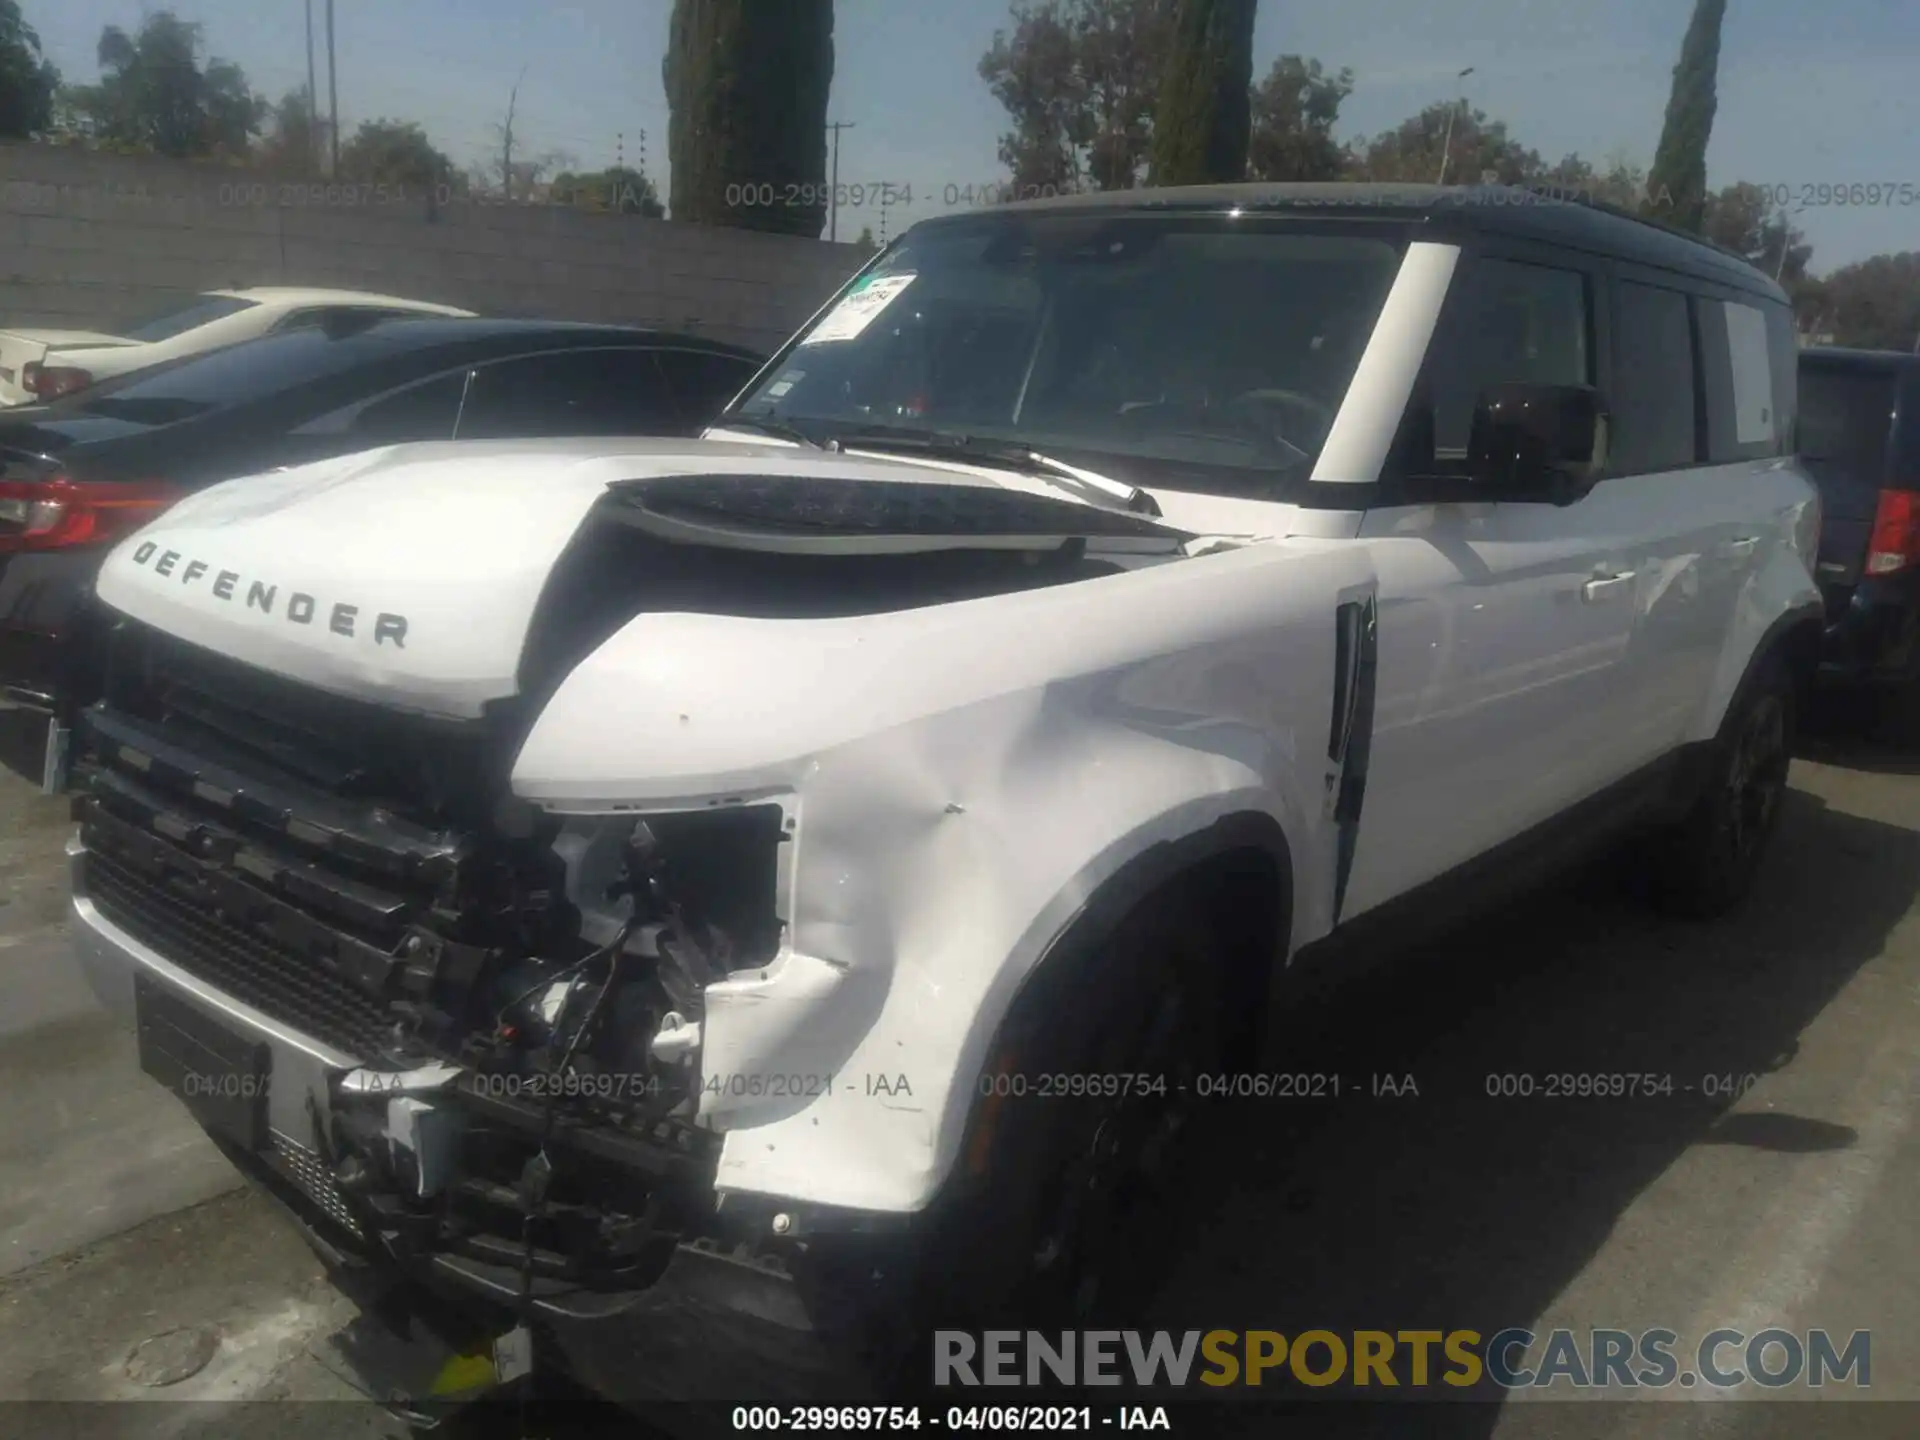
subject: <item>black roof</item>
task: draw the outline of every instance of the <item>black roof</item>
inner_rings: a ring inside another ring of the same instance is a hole
[[[1810,362],[1838,369],[1892,371],[1910,367],[1920,367],[1920,354],[1890,350],[1874,350],[1844,347],[1821,346],[1804,348],[1800,353],[1801,364]]]
[[[1779,285],[1736,253],[1700,236],[1590,198],[1575,188],[1352,183],[1286,184],[1265,182],[1093,192],[1023,201],[922,221],[924,226],[943,226],[989,216],[1055,213],[1225,213],[1236,209],[1317,219],[1384,219],[1432,227],[1438,232],[1491,231],[1611,256],[1730,285],[1784,304],[1789,300]]]
[[[405,317],[349,323],[342,334],[372,337],[381,353],[400,353],[407,350],[470,343],[481,347],[491,340],[512,349],[530,342],[561,347],[645,343],[695,347],[757,362],[761,357],[744,348],[704,336],[637,326],[516,318],[472,317]]]

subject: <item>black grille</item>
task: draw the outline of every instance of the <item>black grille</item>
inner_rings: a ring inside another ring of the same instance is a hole
[[[468,828],[487,819],[483,796],[493,792],[498,763],[487,724],[406,714],[365,700],[343,697],[268,672],[130,621],[123,621],[111,639],[110,708],[153,724],[192,750],[268,770],[282,778],[336,797],[377,803],[391,813],[435,828],[452,822]]]
[[[89,851],[84,863],[84,882],[90,898],[105,918],[189,973],[285,1025],[360,1059],[375,1053],[392,1039],[394,1021],[382,1004],[292,951],[230,926],[101,855]]]

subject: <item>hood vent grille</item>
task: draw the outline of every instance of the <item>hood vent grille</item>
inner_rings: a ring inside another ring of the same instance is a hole
[[[611,489],[621,502],[643,515],[688,524],[775,537],[942,537],[989,540],[1032,537],[1061,543],[1074,538],[1158,539],[1171,551],[1192,537],[1146,517],[1098,508],[1086,504],[989,486],[810,476],[726,475],[722,476],[676,476],[618,484]]]

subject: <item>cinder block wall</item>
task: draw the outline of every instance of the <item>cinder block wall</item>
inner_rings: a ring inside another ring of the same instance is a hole
[[[487,313],[667,326],[769,350],[786,338],[866,257],[857,246],[537,205],[455,202],[442,206],[417,190],[402,196],[296,182],[254,171],[17,143],[0,145],[0,326],[92,327],[128,318],[195,291],[263,285],[308,285],[370,290],[447,303]]]

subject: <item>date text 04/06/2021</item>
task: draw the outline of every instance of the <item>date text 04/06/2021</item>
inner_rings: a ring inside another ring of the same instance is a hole
[[[924,1409],[919,1406],[809,1405],[740,1405],[731,1410],[731,1428],[737,1432],[836,1434],[930,1430],[960,1433],[1085,1432],[1100,1430],[1144,1430],[1171,1431],[1173,1427],[1166,1407],[1150,1405],[1078,1406],[1044,1405],[974,1405]]]

